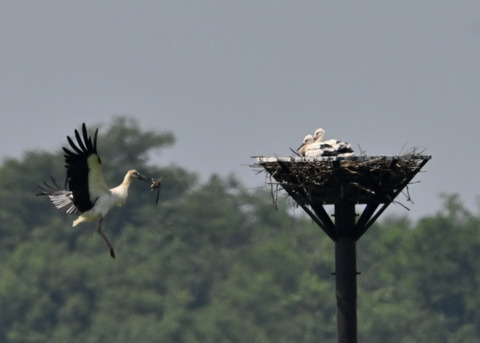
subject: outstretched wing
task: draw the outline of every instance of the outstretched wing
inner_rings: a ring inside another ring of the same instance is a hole
[[[52,177],[51,178],[53,185],[49,185],[46,181],[45,183],[37,185],[41,188],[42,192],[35,194],[38,195],[47,195],[55,207],[60,211],[70,214],[78,214],[82,212],[75,206],[73,200],[73,196],[71,191],[67,190],[61,188]]]
[[[103,177],[101,161],[97,154],[97,141],[98,127],[95,132],[93,141],[88,135],[85,123],[82,123],[82,137],[76,129],[75,132],[76,143],[67,135],[67,139],[72,149],[70,150],[64,147],[65,157],[65,166],[67,170],[67,181],[69,188],[73,195],[73,204],[82,212],[87,211],[93,207],[96,201],[101,195],[109,192]]]

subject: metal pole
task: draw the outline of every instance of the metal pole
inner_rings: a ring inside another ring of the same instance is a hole
[[[335,243],[335,265],[336,287],[337,309],[337,343],[357,343],[357,310],[356,305],[357,289],[356,278],[357,274],[356,267],[356,240],[354,232],[355,226],[355,205],[352,203],[335,204],[335,228],[337,235],[337,239]]]

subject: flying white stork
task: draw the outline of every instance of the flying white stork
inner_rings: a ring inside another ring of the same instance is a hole
[[[101,161],[97,153],[97,140],[98,128],[96,129],[93,140],[88,135],[85,123],[82,124],[82,138],[79,132],[75,130],[76,143],[68,136],[66,137],[72,149],[63,148],[65,159],[65,166],[67,170],[66,189],[61,189],[52,177],[53,186],[43,183],[40,187],[44,190],[36,195],[48,195],[52,203],[58,210],[71,214],[81,214],[73,223],[73,227],[83,222],[98,221],[97,231],[109,248],[111,257],[115,258],[114,248],[102,230],[103,219],[109,210],[115,206],[122,206],[125,202],[128,194],[128,190],[132,180],[137,179],[149,182],[154,181],[142,175],[135,170],[129,170],[126,174],[123,181],[119,186],[109,189],[104,180]]]
[[[354,156],[354,151],[349,143],[333,139],[330,139],[326,141],[323,141],[325,134],[325,130],[319,127],[314,134],[314,142],[321,144],[326,144],[332,147],[332,152],[328,151],[326,155],[322,156]]]

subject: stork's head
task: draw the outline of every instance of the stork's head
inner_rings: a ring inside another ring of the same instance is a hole
[[[145,176],[141,174],[137,171],[133,169],[127,172],[127,177],[131,179],[136,179],[148,182],[152,182],[152,179]]]
[[[305,156],[305,152],[309,144],[313,143],[314,141],[314,139],[312,135],[306,135],[301,145],[297,150],[297,151],[300,156]]]
[[[323,141],[323,140],[325,136],[325,130],[321,128],[319,128],[315,131],[314,136],[315,141]]]
[[[314,142],[314,140],[313,136],[309,134],[305,136],[303,141],[300,147],[298,148],[300,148],[306,145],[310,144]]]

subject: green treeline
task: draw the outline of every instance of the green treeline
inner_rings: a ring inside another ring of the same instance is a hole
[[[155,194],[150,192],[148,184],[137,182],[132,185],[126,206],[112,210],[105,219],[104,228],[115,247],[118,258],[111,259],[105,244],[95,231],[95,223],[82,224],[74,229],[70,226],[75,217],[57,212],[46,197],[35,197],[38,182],[47,181],[51,174],[61,183],[64,177],[62,152],[26,152],[22,158],[3,160],[0,169],[0,342],[79,342],[83,343],[104,342],[126,343],[157,342],[276,342],[336,342],[333,242],[298,209],[293,216],[288,201],[280,202],[278,210],[274,209],[268,189],[247,190],[233,177],[211,176],[207,182],[200,182],[194,173],[172,165],[160,167],[148,164],[150,153],[174,143],[172,134],[142,131],[135,120],[118,118],[109,127],[100,128],[99,151],[103,159],[105,178],[110,187],[120,183],[126,170],[133,167],[146,175],[164,178],[159,204],[155,206]],[[444,198],[444,206],[435,216],[425,217],[414,224],[405,218],[386,218],[367,232],[358,243],[358,320],[359,342],[379,343],[390,342],[480,342],[480,216],[468,213],[454,194]]]

